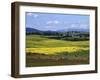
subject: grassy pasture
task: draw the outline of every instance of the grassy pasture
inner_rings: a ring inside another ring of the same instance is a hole
[[[49,39],[44,36],[36,35],[27,35],[26,38],[26,48],[45,48],[58,47],[75,47],[73,46],[78,47],[89,47],[89,41],[69,41],[59,40],[53,39]]]
[[[50,39],[45,36],[39,35],[27,35],[26,38],[26,66],[28,67],[41,66],[45,66],[66,65],[82,64],[88,64],[89,62],[89,41],[67,41],[54,39]]]

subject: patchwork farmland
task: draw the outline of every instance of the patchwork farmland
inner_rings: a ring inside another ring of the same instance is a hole
[[[26,35],[26,67],[44,66],[49,66],[64,65],[72,65],[85,64],[89,64],[89,40],[82,40],[76,41],[72,40],[71,42],[71,40],[67,40],[59,39],[51,38],[51,36],[43,35],[30,34]]]

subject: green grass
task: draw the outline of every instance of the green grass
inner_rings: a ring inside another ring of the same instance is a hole
[[[40,48],[49,47],[47,48],[54,47],[73,47],[71,46],[75,47],[73,46],[78,47],[89,47],[89,41],[66,41],[62,40],[50,39],[43,37],[45,36],[35,35],[27,35],[26,38],[26,48]]]
[[[85,64],[89,64],[89,41],[70,41],[60,40],[54,39],[50,39],[45,36],[37,35],[26,35],[26,67],[44,66],[49,66],[64,65],[70,65]],[[53,55],[50,55],[51,54]]]

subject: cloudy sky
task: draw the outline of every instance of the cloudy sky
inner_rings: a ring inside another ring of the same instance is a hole
[[[26,12],[25,16],[26,20],[26,27],[34,28],[40,30],[46,31],[47,30],[53,30],[53,31],[66,29],[70,28],[77,29],[77,28],[84,29],[89,29],[89,22],[90,18],[89,20],[89,15],[78,15],[74,14],[76,15],[72,14],[58,14],[46,13],[42,13],[30,12]]]

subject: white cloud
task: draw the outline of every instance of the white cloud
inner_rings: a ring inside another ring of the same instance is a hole
[[[27,13],[28,16],[34,16],[32,17],[36,18],[40,15],[37,14],[34,14],[30,12],[31,13]]]
[[[55,27],[53,26],[45,26],[43,27],[48,29],[49,28]]]
[[[79,27],[77,24],[71,24],[71,28],[74,28]]]
[[[55,20],[51,21],[47,21],[47,24],[59,24],[59,21],[58,20]]]
[[[80,28],[81,26],[84,30],[85,29],[89,28],[89,24],[87,24],[83,23],[85,24],[80,24]]]
[[[56,20],[55,19],[54,23],[57,24],[60,22]]]
[[[37,18],[39,16],[37,14],[33,14],[34,18]]]
[[[28,16],[32,16],[32,13],[30,12],[31,13],[27,13]]]
[[[53,22],[51,21],[47,21],[47,24],[51,24]]]
[[[77,28],[82,27],[89,27],[89,24],[87,23],[65,23],[62,25],[68,26],[72,28],[76,28],[77,26]]]

